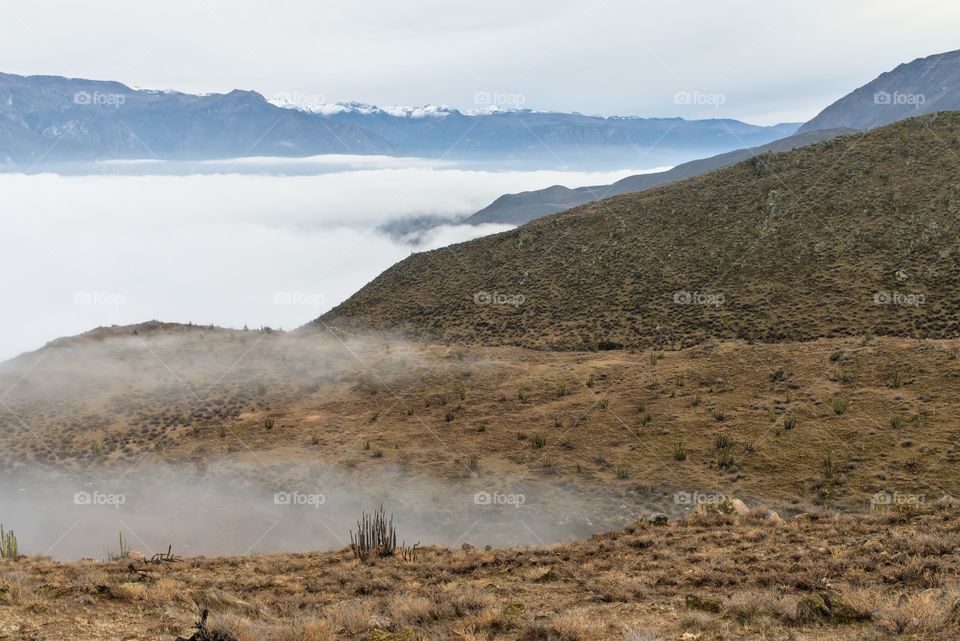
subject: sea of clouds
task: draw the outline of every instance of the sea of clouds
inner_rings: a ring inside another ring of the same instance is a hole
[[[415,159],[337,156],[294,160],[249,159],[185,165],[162,163],[104,163],[87,173],[0,174],[0,269],[4,274],[0,288],[5,313],[0,315],[0,360],[37,348],[55,338],[79,333],[99,326],[157,320],[239,327],[297,327],[319,316],[413,251],[422,251],[509,229],[503,225],[467,226],[459,222],[502,194],[562,184],[572,186],[608,183],[638,171],[584,172],[556,171],[491,171]],[[423,217],[443,222],[414,234],[386,233],[383,226]]]

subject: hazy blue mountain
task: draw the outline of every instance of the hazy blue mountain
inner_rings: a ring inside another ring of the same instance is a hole
[[[467,219],[471,223],[496,223],[523,224],[532,220],[606,197],[643,190],[698,175],[737,163],[753,155],[770,151],[780,152],[857,130],[865,130],[928,112],[947,110],[960,110],[960,50],[920,59],[901,65],[834,103],[799,129],[794,136],[752,149],[748,148],[682,164],[666,172],[631,176],[611,185],[600,185],[572,189],[559,185],[540,190],[501,196],[490,205]]]
[[[909,63],[902,64],[852,92],[829,106],[802,127],[800,131],[811,131],[819,129],[844,128],[867,130],[918,115],[939,111],[960,110],[960,51],[953,51],[917,59]]]
[[[698,156],[718,153],[745,146],[760,145],[791,135],[800,125],[757,126],[729,119],[687,120],[676,118],[605,117],[526,110],[486,110],[471,113],[443,107],[381,108],[352,104],[314,107],[327,121],[369,130],[394,143],[407,153],[418,156],[517,162],[537,159],[540,164],[595,167],[604,165],[642,162],[644,166],[672,165]]]
[[[120,83],[48,76],[0,75],[0,165],[20,168],[75,161],[122,159],[204,160],[248,156],[301,157],[328,153],[405,155],[516,165],[596,167],[642,161],[645,166],[672,164],[706,153],[726,151],[748,144],[762,144],[792,134],[798,125],[762,127],[727,119],[691,121],[675,118],[600,117],[521,110],[490,109],[472,113],[437,107],[379,109],[354,103],[316,109],[283,101],[269,101],[256,92],[236,90],[226,94],[194,95],[170,91],[137,90]]]
[[[303,156],[327,153],[397,153],[396,146],[373,133],[346,124],[324,121],[311,114],[270,105],[259,93],[235,90],[227,94],[195,95],[173,92],[135,90],[120,83],[45,76],[20,76],[0,73],[0,165],[27,165],[60,161],[144,158],[181,159],[205,159],[247,156]]]

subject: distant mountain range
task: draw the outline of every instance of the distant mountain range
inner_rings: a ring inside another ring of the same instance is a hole
[[[250,156],[303,156],[326,153],[397,154],[396,146],[370,131],[321,120],[311,114],[275,107],[255,92],[235,90],[229,93],[199,96],[175,92],[136,90],[119,83],[43,76],[26,77],[0,73],[0,165],[26,165],[75,160],[140,159],[190,159]]]
[[[685,163],[665,172],[631,176],[610,185],[600,185],[572,189],[557,185],[545,189],[501,196],[490,205],[467,219],[470,224],[503,223],[521,225],[535,219],[607,197],[651,188],[698,175],[734,164],[752,156],[768,152],[781,152],[853,131],[862,131],[910,117],[945,110],[960,110],[960,50],[922,58],[899,66],[837,101],[797,130],[797,135],[752,149],[746,148],[704,159]]]
[[[305,105],[282,99],[269,101],[257,92],[235,90],[225,94],[194,95],[177,92],[134,89],[120,83],[48,76],[0,75],[0,167],[24,168],[62,162],[125,159],[208,160],[246,156],[302,157],[324,154],[377,154],[485,161],[532,163],[542,166],[596,165],[603,162],[635,162],[642,158],[647,166],[671,164],[700,155],[728,151],[747,144],[763,144],[792,134],[799,125],[756,126],[728,119],[690,121],[678,118],[603,117],[492,108],[464,112],[444,107],[382,108],[352,103],[333,105]]]
[[[543,158],[555,164],[596,166],[605,162],[642,160],[647,165],[673,164],[678,158],[688,159],[693,151],[702,150],[710,154],[745,145],[762,144],[791,135],[800,125],[793,123],[760,127],[729,119],[715,119],[692,121],[676,118],[603,117],[569,113],[543,112],[526,109],[503,109],[491,106],[463,112],[446,106],[400,107],[379,107],[356,103],[296,105],[277,100],[277,104],[318,114],[330,122],[365,129],[389,140],[407,153],[418,156],[507,161]]]

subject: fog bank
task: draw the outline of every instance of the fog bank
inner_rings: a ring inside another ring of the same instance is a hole
[[[505,226],[465,226],[456,223],[504,193],[556,185],[606,184],[631,172],[496,172],[458,169],[414,159],[298,159],[300,175],[219,173],[199,175],[163,175],[169,168],[162,163],[150,164],[152,175],[86,175],[82,176],[0,174],[2,233],[0,237],[0,268],[5,274],[0,290],[6,313],[0,316],[0,360],[37,347],[58,336],[72,335],[100,325],[129,324],[150,319],[241,327],[295,327],[308,322],[344,299],[410,252],[427,250],[510,228]],[[413,235],[385,233],[383,225],[421,216],[447,223]],[[217,167],[225,171],[268,171],[270,164],[253,160]]]

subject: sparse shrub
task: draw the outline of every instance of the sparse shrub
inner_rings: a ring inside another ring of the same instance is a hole
[[[601,399],[598,404],[601,409],[607,409],[609,405],[609,400],[607,399]]]
[[[518,390],[517,396],[518,400],[522,403],[527,403],[529,399],[529,395],[527,390],[522,388]]]
[[[701,403],[701,399],[699,393],[695,393],[695,394],[691,401],[691,407],[696,407],[700,405]]]
[[[724,410],[718,407],[713,409],[711,414],[715,421],[720,422],[725,421],[726,417]]]
[[[560,442],[560,446],[563,448],[568,450],[573,449],[573,445],[570,439],[568,438],[563,438]]]
[[[445,422],[451,422],[454,420],[455,416],[453,412],[447,412],[444,418]]]
[[[487,424],[486,423],[482,423],[478,426],[477,431],[481,433],[486,432],[487,428]]]
[[[674,448],[673,458],[677,461],[681,462],[686,460],[687,454],[683,443],[678,442]]]
[[[837,349],[832,352],[830,356],[830,362],[837,362],[841,361],[844,357],[845,353],[843,349]]]
[[[219,425],[218,428],[218,434],[220,438],[225,438],[226,436],[226,427],[223,425]]]
[[[405,415],[407,416],[411,416],[415,413],[414,412],[413,408],[407,408],[405,411]]]
[[[555,417],[553,423],[555,428],[561,428],[562,426],[562,421],[559,417]]]
[[[321,442],[319,436],[315,435],[311,437],[311,442],[313,445],[317,445]]]
[[[796,426],[796,418],[793,416],[784,416],[783,426],[785,430],[793,430]]]
[[[892,389],[896,389],[902,386],[902,378],[900,372],[896,369],[891,375],[888,381],[888,387]]]
[[[835,414],[840,415],[844,414],[849,407],[850,403],[849,399],[839,397],[832,400],[832,408]]]
[[[471,455],[468,460],[468,469],[473,472],[478,472],[480,468],[479,463],[478,457],[475,455]]]
[[[275,424],[274,419],[270,418],[264,420],[264,427],[268,430],[272,430]]]
[[[383,451],[378,448],[373,451],[372,456],[374,458],[383,458]]]
[[[616,474],[617,478],[623,480],[629,478],[629,471],[628,467],[620,465],[622,466],[617,466],[616,470]]]
[[[538,434],[533,437],[532,441],[532,445],[536,448],[543,448],[546,444],[546,437],[542,435]]]
[[[559,383],[556,387],[556,397],[562,397],[568,394],[567,388],[565,383]]]
[[[715,447],[719,450],[723,450],[732,448],[733,444],[733,440],[729,436],[725,434],[721,434],[716,437],[715,442]]]
[[[718,469],[726,469],[735,466],[735,460],[732,451],[729,449],[723,449],[718,451],[717,460]]]
[[[373,412],[369,419],[369,423],[373,423],[377,421],[379,417],[380,413],[379,411],[374,411],[376,412]]]
[[[528,438],[527,434],[521,431],[522,432],[518,432],[516,436],[518,441],[523,441],[527,439]]]
[[[824,473],[824,478],[828,480],[832,480],[834,476],[834,466],[832,458],[829,454],[825,458],[823,463]]]
[[[267,390],[267,387],[265,383],[259,381],[258,386],[258,395],[262,396],[266,394]]]
[[[790,376],[784,369],[780,368],[771,374],[771,382],[776,383],[780,383],[785,382],[789,380]]]
[[[896,415],[891,418],[890,422],[891,428],[898,429],[902,428],[905,423],[904,418],[900,415]]]

